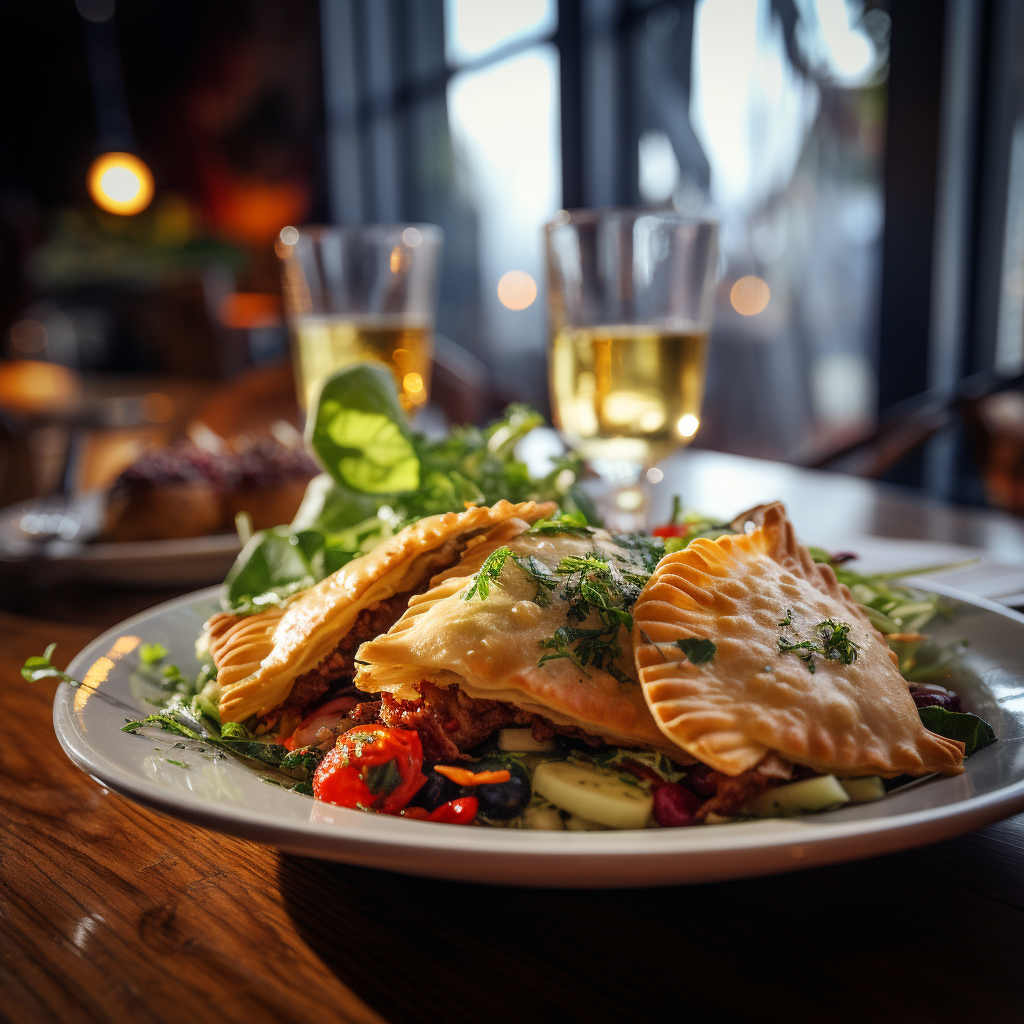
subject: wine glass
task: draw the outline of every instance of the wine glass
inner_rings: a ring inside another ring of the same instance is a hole
[[[665,211],[613,209],[561,211],[545,227],[550,325],[549,380],[553,416],[559,432],[605,482],[605,493],[598,500],[607,523],[617,529],[636,529],[644,523],[647,496],[640,484],[641,474],[678,447],[690,443],[699,428],[718,265],[717,221]]]
[[[363,361],[378,363],[392,370],[403,409],[412,414],[428,402],[443,235],[441,228],[427,224],[373,225],[285,227],[274,246],[281,261],[285,310],[291,336],[299,403],[304,412],[313,407],[324,379],[339,369]]]

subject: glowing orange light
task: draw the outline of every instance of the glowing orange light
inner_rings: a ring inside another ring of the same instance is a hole
[[[150,204],[154,193],[153,177],[145,163],[133,154],[113,151],[97,157],[90,166],[87,178],[88,190],[94,202],[102,209],[108,212],[123,215],[131,215],[142,211]]]
[[[12,325],[10,332],[11,343],[12,347],[26,354],[36,354],[46,348],[48,340],[47,331],[41,322],[34,320],[21,320]]]
[[[415,372],[411,372],[404,375],[403,380],[403,388],[407,395],[413,402],[420,403],[423,401],[424,384],[421,375]]]
[[[730,300],[735,310],[745,316],[753,316],[763,311],[768,305],[770,298],[770,290],[768,284],[757,276],[744,276],[735,282],[730,292]]]
[[[271,326],[275,326],[281,322],[281,298],[271,293],[245,292],[236,292],[226,296],[218,308],[218,317],[224,326],[237,329]]]
[[[130,653],[141,644],[141,638],[133,635],[127,635],[119,638],[107,653],[107,657],[111,659],[116,660],[125,655]]]
[[[147,394],[141,399],[140,406],[142,414],[147,421],[154,423],[166,423],[173,417],[175,410],[175,403],[168,395],[154,392]]]
[[[502,276],[498,283],[497,290],[499,301],[509,309],[517,311],[528,308],[535,300],[537,295],[537,284],[527,272],[516,270],[508,272]]]

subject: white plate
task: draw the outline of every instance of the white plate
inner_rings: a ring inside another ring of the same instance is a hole
[[[53,713],[57,737],[73,761],[104,785],[168,815],[298,854],[420,875],[499,884],[571,887],[648,886],[760,875],[886,853],[955,836],[1024,809],[1024,617],[981,599],[965,599],[954,619],[931,630],[938,640],[969,639],[964,667],[976,675],[957,682],[968,706],[992,723],[999,740],[970,759],[963,775],[929,781],[876,803],[800,818],[674,829],[590,833],[507,830],[433,824],[336,808],[264,783],[257,770],[233,759],[209,760],[197,752],[173,748],[175,738],[156,730],[134,735],[119,731],[126,718],[140,718],[149,711],[131,677],[138,661],[133,638],[162,643],[185,673],[198,670],[193,644],[205,619],[217,606],[216,587],[162,605],[122,623],[90,644],[71,662],[70,673],[95,685],[88,688],[59,687]],[[190,770],[171,764],[167,759],[187,761]]]
[[[43,511],[47,504],[41,500],[23,502],[0,510],[0,563],[32,563],[33,571],[51,581],[73,579],[127,588],[181,588],[202,586],[223,580],[241,549],[237,534],[227,534],[170,540],[119,543],[87,542],[83,539],[99,534],[102,523],[104,495],[100,492],[91,492],[72,498],[67,510],[81,519],[79,539],[67,540],[55,539],[41,545],[27,537],[18,526],[25,514]]]

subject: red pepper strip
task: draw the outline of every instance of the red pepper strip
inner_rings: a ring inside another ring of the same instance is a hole
[[[652,530],[653,536],[667,538],[684,537],[688,535],[690,528],[689,524],[669,524],[664,526],[658,527]]]
[[[656,789],[666,784],[666,780],[661,777],[656,771],[648,766],[632,761],[616,762],[612,767],[618,770],[624,770],[638,777],[651,781]]]
[[[434,770],[458,785],[469,787],[486,784],[504,783],[510,780],[510,771],[506,769],[491,771],[483,771],[475,773],[467,769],[444,765],[435,765]]]
[[[398,815],[415,820],[428,820],[431,814],[424,808],[416,806],[410,806],[400,811]]]
[[[460,797],[440,805],[430,814],[428,820],[441,823],[469,825],[476,818],[479,802],[476,797]]]

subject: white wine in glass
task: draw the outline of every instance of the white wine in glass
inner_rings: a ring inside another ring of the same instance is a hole
[[[291,326],[298,393],[304,412],[310,408],[324,379],[339,369],[361,362],[379,363],[392,371],[403,408],[410,414],[427,402],[429,394],[434,334],[433,322],[426,318],[403,314],[349,317],[308,315],[294,317]]]
[[[563,327],[552,340],[549,364],[551,397],[559,429],[569,444],[586,459],[596,463],[626,463],[637,466],[651,465],[694,437],[698,427],[705,380],[709,331],[684,323],[645,326],[624,324],[575,328]]]
[[[430,224],[285,227],[274,247],[281,261],[284,304],[291,340],[298,401],[304,414],[313,409],[324,380],[337,371],[358,363],[368,362],[386,366],[393,374],[401,404],[410,415],[428,402],[430,385],[443,231]]]
[[[553,417],[566,442],[582,455],[607,485],[609,493],[599,504],[609,524],[626,530],[642,525],[645,496],[637,485],[643,470],[691,440],[699,429],[717,272],[717,223],[711,219],[684,216],[671,211],[614,209],[562,211],[545,228],[550,323],[549,380]]]

